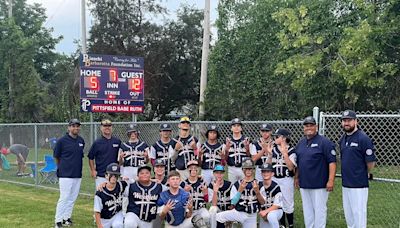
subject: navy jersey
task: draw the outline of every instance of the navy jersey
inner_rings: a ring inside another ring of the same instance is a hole
[[[192,198],[193,206],[193,210],[198,210],[198,209],[206,207],[206,203],[204,199],[204,195],[202,189],[203,186],[206,185],[204,181],[200,178],[199,177],[197,181],[193,183],[188,179],[184,180],[186,181],[181,182],[181,186],[183,189],[186,185],[190,185],[192,188],[189,192]]]
[[[301,188],[312,189],[325,188],[329,178],[329,164],[336,161],[336,157],[335,144],[325,137],[318,134],[313,137],[309,139],[305,137],[300,140],[295,149],[297,162],[297,167],[299,171],[299,184]]]
[[[108,139],[103,136],[101,136],[93,143],[90,149],[88,154],[88,158],[91,160],[95,160],[97,175],[97,176],[102,177],[106,176],[105,175],[106,168],[109,164],[113,163],[117,163],[118,159],[118,153],[120,146],[121,142],[118,138],[112,137]]]
[[[202,157],[202,163],[201,168],[204,169],[209,169],[213,170],[216,165],[221,164],[221,158],[223,151],[223,145],[217,142],[216,144],[212,145],[207,142],[206,142],[201,146],[201,150],[203,150],[204,151]]]
[[[247,158],[249,158],[247,155],[244,142],[245,142],[246,138],[247,137],[242,136],[240,139],[236,140],[231,137],[230,139],[231,143],[231,145],[229,149],[227,161],[228,166],[242,167],[242,161]]]
[[[96,191],[95,198],[95,212],[99,212],[102,219],[109,219],[122,210],[122,206],[123,192],[124,192],[126,187],[127,187],[127,183],[124,181],[118,181],[114,189],[110,191],[105,186],[102,191]]]
[[[230,195],[232,186],[231,182],[229,181],[224,180],[222,187],[220,187],[217,193],[217,206],[221,211],[225,211],[230,209],[231,203],[231,199]],[[213,194],[213,183],[210,183],[208,187],[209,198],[209,202],[212,202]]]
[[[359,129],[351,135],[344,134],[339,141],[341,156],[342,187],[359,188],[369,187],[368,178],[368,172],[367,163],[376,161],[375,150],[372,140],[361,130]]]
[[[263,183],[264,182],[259,182],[260,189],[260,193],[263,197],[265,200],[265,204],[261,205],[261,210],[264,210],[269,208],[274,205],[275,205],[281,208],[282,206],[282,194],[279,186],[276,182],[272,181],[271,180],[271,185],[266,188]]]
[[[132,212],[136,214],[142,221],[150,222],[156,218],[157,212],[157,202],[162,191],[162,185],[157,183],[153,182],[148,186],[141,185],[139,182],[135,182],[130,184],[128,192],[128,202],[127,212]]]
[[[172,153],[176,143],[175,141],[171,140],[167,143],[163,143],[160,139],[154,144],[153,144],[150,150],[150,154],[149,157],[156,160],[157,159],[162,159],[164,163],[165,165],[166,163],[166,168],[165,170],[167,174],[169,172],[167,171],[175,170],[176,169],[175,165],[170,158],[171,154],[169,153]],[[169,170],[168,169],[167,167],[169,167]]]
[[[256,193],[253,188],[253,181],[249,182],[248,182],[245,188],[241,194],[240,198],[237,204],[235,205],[235,209],[238,211],[249,213],[256,213],[259,211],[259,207],[260,205],[257,198]],[[236,195],[237,191],[239,188],[240,183],[238,180],[232,187],[231,193],[231,197],[233,197]]]
[[[181,140],[179,141],[183,144],[183,148],[180,148],[179,152],[178,150],[178,155],[176,160],[175,163],[176,168],[180,170],[185,170],[187,167],[187,163],[192,160],[197,160],[196,155],[195,157],[194,151],[190,145],[190,144],[193,140],[197,145],[198,140],[196,137],[189,135],[189,136],[185,138],[179,138],[179,136],[175,137],[176,140]]]
[[[289,170],[285,161],[283,155],[280,151],[277,145],[274,145],[272,152],[272,163],[274,170],[274,176],[277,178],[292,177],[294,176],[294,172]],[[288,155],[290,160],[294,163],[296,163],[296,156],[294,148],[289,148],[288,151]]]
[[[255,150],[250,153],[253,155],[254,155],[258,153],[258,152],[262,150],[261,142],[259,139],[258,141],[254,141],[252,144],[253,146],[253,150]],[[266,157],[264,153],[255,163],[256,166],[260,166],[267,163],[268,157],[267,155]]]
[[[71,137],[68,133],[60,138],[55,145],[54,152],[53,156],[59,160],[59,162],[57,165],[57,176],[63,178],[61,177],[68,178],[82,178],[82,165],[83,165],[82,161],[84,154],[83,150],[85,145],[85,143],[82,137],[78,136],[75,138]]]
[[[178,225],[182,224],[185,219],[186,209],[190,195],[189,193],[180,188],[178,192],[179,193],[175,195],[171,194],[169,190],[162,192],[158,201],[157,203],[158,207],[166,205],[169,200],[171,200],[176,203],[175,204],[174,209],[173,209],[167,213],[166,218],[167,223],[174,226],[178,226]]]
[[[122,143],[121,145],[121,149],[125,154],[123,160],[123,166],[132,167],[137,167],[145,165],[145,158],[144,154],[147,149],[148,151],[148,145],[144,142],[139,140],[138,142],[130,142]]]

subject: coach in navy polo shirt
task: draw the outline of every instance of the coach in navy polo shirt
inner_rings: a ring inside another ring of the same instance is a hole
[[[102,134],[93,144],[90,149],[88,156],[89,160],[89,165],[92,177],[96,179],[96,188],[100,184],[106,181],[105,176],[106,168],[109,164],[114,163],[118,163],[118,153],[120,146],[121,142],[119,139],[112,136],[112,123],[109,119],[105,119],[101,121],[101,125],[100,129]]]
[[[341,156],[342,186],[343,197],[343,204],[346,222],[349,228],[363,228],[367,227],[367,212],[368,190],[368,172],[372,170],[375,165],[376,158],[374,153],[375,149],[372,141],[366,134],[366,133],[357,127],[358,122],[357,121],[356,113],[351,110],[345,110],[342,115],[342,127],[345,132],[339,141]]]
[[[321,228],[326,226],[327,203],[329,192],[333,191],[336,168],[336,157],[335,144],[325,137],[318,134],[318,127],[314,118],[310,116],[304,119],[303,124],[304,128],[303,128],[305,137],[300,140],[296,148],[297,162],[296,185],[300,187],[300,191],[302,199],[305,227],[310,228]]]
[[[80,121],[76,119],[69,120],[68,133],[58,140],[54,149],[54,155],[57,165],[57,175],[59,178],[59,186],[60,196],[57,205],[55,219],[55,227],[62,227],[62,225],[72,225],[71,217],[74,204],[80,189],[82,174],[82,167],[83,151],[85,144],[83,138],[78,135],[80,131]]]

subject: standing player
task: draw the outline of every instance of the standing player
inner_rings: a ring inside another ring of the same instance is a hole
[[[274,170],[274,175],[272,179],[279,185],[282,193],[283,199],[283,208],[284,214],[281,219],[281,225],[286,226],[285,216],[287,219],[289,228],[294,227],[294,214],[293,216],[294,208],[294,176],[296,164],[296,157],[295,150],[289,146],[291,139],[291,133],[288,129],[281,128],[277,129],[273,135],[275,138],[274,142],[275,144],[272,151],[272,163]]]
[[[267,148],[272,146],[272,143],[273,145],[271,134],[272,136],[272,125],[268,124],[261,124],[260,127],[260,132],[261,136],[258,141],[254,141],[251,145],[250,150],[251,158],[252,156],[252,161],[255,162],[256,168],[256,172],[255,176],[256,180],[261,181],[263,181],[263,178],[261,174],[260,166],[267,163],[271,163],[272,155],[272,154],[268,152]]]
[[[171,171],[168,176],[169,189],[161,193],[157,205],[159,206],[158,211],[161,219],[166,221],[165,227],[168,228],[178,227],[181,228],[189,228],[193,227],[191,220],[193,210],[193,206],[192,202],[190,198],[190,194],[182,189],[180,187],[181,178],[179,172],[175,171]]]
[[[148,163],[148,158],[149,148],[147,144],[139,139],[139,133],[135,124],[131,124],[127,130],[127,135],[129,139],[127,143],[122,143],[119,153],[119,162],[122,166],[123,164],[122,175],[124,178],[128,178],[130,183],[134,181],[137,176],[138,171],[138,167],[143,166]]]
[[[90,171],[93,178],[95,178],[96,188],[100,184],[106,182],[105,175],[106,167],[112,163],[117,163],[118,157],[118,151],[120,147],[121,142],[119,139],[112,136],[112,123],[109,119],[105,119],[101,121],[100,129],[102,136],[95,140],[90,149],[88,154]]]
[[[368,180],[368,173],[374,168],[376,160],[375,153],[374,154],[375,149],[372,140],[367,136],[365,132],[358,128],[358,123],[356,113],[351,110],[345,110],[342,115],[342,126],[345,132],[339,141],[341,156],[342,189],[343,195],[343,205],[347,226],[350,228],[363,228],[367,227],[367,212],[368,190],[369,185]]]
[[[229,181],[233,183],[244,178],[243,170],[241,169],[243,160],[244,160],[250,157],[250,142],[248,138],[242,135],[242,124],[240,119],[236,118],[231,121],[231,130],[233,134],[232,137],[226,139],[225,148],[225,153],[227,158],[228,170],[228,177]]]
[[[18,165],[18,169],[17,176],[26,174],[25,173],[26,165],[26,160],[29,153],[29,149],[27,146],[20,144],[12,144],[8,149],[7,153],[11,153],[16,155],[17,159],[16,160]]]
[[[172,159],[175,163],[176,168],[180,175],[182,180],[186,180],[189,176],[189,172],[187,169],[187,163],[192,160],[196,160],[198,146],[198,139],[190,134],[190,119],[187,117],[182,117],[180,120],[180,124],[178,125],[179,129],[179,135],[174,138],[175,143],[175,152]]]
[[[231,182],[224,180],[224,176],[225,172],[223,165],[216,165],[213,172],[214,176],[214,181],[208,185],[208,194],[209,202],[211,202],[211,206],[209,211],[210,213],[210,222],[211,228],[224,228],[225,226],[224,224],[216,221],[216,213],[222,211],[226,211],[232,209],[231,202],[230,194],[232,186]]]
[[[150,166],[145,165],[138,168],[138,180],[130,184],[125,193],[128,197],[128,202],[127,213],[125,217],[125,228],[148,228],[153,226],[153,222],[156,218],[157,212],[157,202],[161,193],[163,190],[162,185],[151,181],[151,170]]]
[[[57,167],[57,175],[59,178],[59,186],[60,196],[57,205],[55,219],[55,227],[59,228],[65,225],[72,225],[71,217],[74,204],[79,192],[82,176],[82,167],[83,151],[85,144],[83,138],[79,136],[81,122],[77,119],[71,119],[69,122],[68,133],[57,141],[54,151],[54,158],[56,159]]]
[[[171,139],[171,134],[172,130],[171,125],[167,123],[162,123],[159,128],[160,134],[160,140],[159,140],[151,146],[150,151],[149,158],[150,158],[153,165],[154,167],[154,163],[156,159],[162,159],[166,167],[165,171],[167,176],[170,170],[175,170],[175,164],[171,162],[171,159],[170,159],[174,152],[175,145],[175,141]]]
[[[154,163],[154,174],[155,174],[153,179],[151,180],[153,181],[164,186],[168,185],[167,184],[167,177],[165,174],[165,164],[163,160],[161,159],[156,159]]]
[[[203,180],[198,174],[199,169],[199,165],[197,161],[193,160],[188,162],[188,168],[190,175],[188,179],[181,183],[181,187],[186,191],[189,192],[192,198],[193,206],[193,213],[192,215],[194,220],[196,220],[199,225],[204,223],[209,225],[210,215],[206,208],[206,204],[208,201],[208,189],[206,184]]]
[[[221,164],[221,162],[224,158],[224,150],[223,146],[217,141],[220,137],[217,125],[210,125],[206,132],[206,136],[207,140],[202,146],[199,154],[199,158],[202,170],[201,174],[203,178],[207,185],[211,183],[213,176],[213,170],[217,164]]]
[[[253,163],[249,158],[243,162],[243,171],[245,176],[243,180],[237,181],[235,183],[232,187],[230,195],[232,205],[235,205],[235,209],[221,212],[217,213],[216,218],[217,222],[223,223],[231,221],[235,221],[241,223],[242,227],[249,228],[257,227],[257,213],[259,209],[260,204],[264,204],[265,202],[260,192],[259,186],[257,182],[254,178],[254,167]]]
[[[335,144],[325,137],[318,134],[318,127],[314,118],[310,116],[304,119],[303,124],[305,137],[300,140],[295,150],[297,158],[296,186],[300,186],[300,190],[302,201],[305,226],[312,228],[324,228],[326,225],[327,207],[327,203],[329,192],[333,191],[336,168],[336,159]]]
[[[95,213],[96,224],[98,228],[122,228],[124,219],[122,211],[122,197],[125,190],[127,186],[127,182],[123,181],[119,181],[120,173],[120,166],[116,163],[112,163],[107,166],[105,178],[106,176],[107,181],[105,185],[100,191],[98,190],[95,195],[94,211]]]
[[[276,182],[272,181],[272,178],[274,169],[271,164],[264,164],[260,167],[262,174],[263,180],[260,184],[260,190],[261,194],[264,198],[265,202],[261,207],[261,211],[259,212],[260,218],[260,228],[279,228],[279,221],[283,214],[282,208],[282,194],[279,186]]]

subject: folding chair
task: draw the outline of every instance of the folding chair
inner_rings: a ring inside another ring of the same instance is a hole
[[[57,166],[54,159],[51,155],[45,155],[44,159],[45,161],[45,167],[40,170],[41,179],[39,183],[49,183],[54,184],[58,182],[58,179],[56,174],[57,168]]]

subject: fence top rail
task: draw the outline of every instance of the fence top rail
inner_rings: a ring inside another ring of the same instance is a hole
[[[400,118],[400,114],[357,114],[357,118]],[[327,114],[321,113],[321,116],[324,117],[335,117],[340,118],[341,116],[341,114]]]
[[[0,127],[15,126],[50,126],[48,125],[57,126],[64,126],[68,125],[68,123],[58,122],[52,122],[54,123],[48,122],[50,123],[0,123]],[[276,120],[272,121],[271,120],[267,121],[242,121],[243,124],[259,124],[263,123],[280,124],[284,123],[285,124],[301,124],[303,120]],[[141,124],[153,124],[170,123],[174,123],[178,124],[180,122],[178,121],[139,121],[141,122],[136,122],[134,123]],[[228,121],[193,121],[190,123],[195,124],[204,124],[208,123],[221,124],[229,124],[232,122]],[[100,125],[100,122],[83,122],[80,124],[85,125]],[[126,124],[131,124],[134,122],[113,122],[113,124],[117,125]]]

